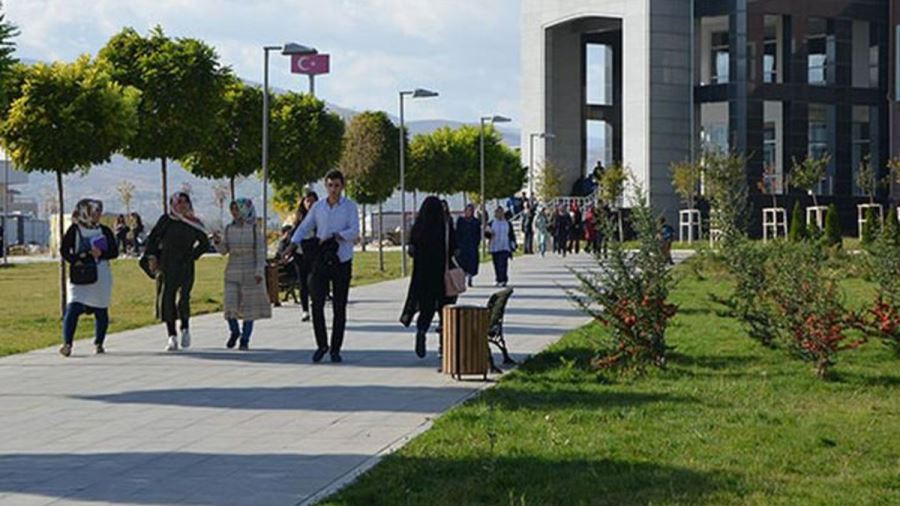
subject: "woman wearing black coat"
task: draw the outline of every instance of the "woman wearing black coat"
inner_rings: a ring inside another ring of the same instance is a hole
[[[440,200],[433,196],[424,199],[411,232],[409,253],[413,258],[414,264],[406,301],[400,320],[404,326],[409,326],[414,315],[418,312],[415,352],[422,359],[426,353],[426,337],[435,313],[439,314],[445,304],[455,302],[452,298],[445,297],[444,275],[450,266],[450,259],[456,249],[454,229],[447,226],[447,220]]]

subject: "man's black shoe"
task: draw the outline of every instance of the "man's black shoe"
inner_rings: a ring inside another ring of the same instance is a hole
[[[232,334],[229,338],[226,343],[226,347],[229,349],[233,349],[235,346],[237,342],[240,337],[240,334]]]
[[[332,363],[340,363],[342,362],[342,358],[340,354],[338,353],[332,353],[331,352],[330,357]]]
[[[317,349],[312,358],[313,362],[315,363],[319,363],[328,351],[328,347],[323,347],[325,348],[321,348]]]

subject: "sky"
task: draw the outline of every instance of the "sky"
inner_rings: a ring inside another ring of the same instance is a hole
[[[407,119],[442,119],[476,123],[482,115],[500,114],[511,117],[515,127],[519,113],[519,0],[3,0],[7,19],[19,27],[18,57],[44,61],[71,60],[84,53],[95,54],[112,35],[128,25],[143,33],[158,24],[171,36],[200,38],[215,47],[223,64],[232,67],[241,78],[262,82],[262,46],[293,42],[316,47],[322,53],[331,54],[331,74],[316,78],[316,95],[339,106],[357,110],[382,110],[397,115],[399,90],[420,87],[437,90],[442,96],[435,99],[422,99],[406,105]],[[291,75],[288,57],[274,53],[270,68],[270,85],[305,92],[308,86],[307,76]]]

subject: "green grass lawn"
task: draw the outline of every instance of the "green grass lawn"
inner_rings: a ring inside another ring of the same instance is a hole
[[[29,351],[62,342],[58,295],[58,263],[42,263],[40,264],[16,265],[0,269],[0,330],[0,356]],[[154,283],[140,271],[135,259],[122,259],[112,262],[113,292],[110,310],[110,333],[155,324],[154,311]],[[222,310],[224,258],[215,256],[201,258],[197,265],[197,277],[192,293],[192,311],[194,315]],[[379,271],[378,250],[355,254],[353,287],[400,277],[400,257],[398,251],[385,252],[385,272]],[[81,339],[93,336],[93,320],[88,317],[81,320],[76,338]]]
[[[330,505],[420,504],[563,505],[612,504],[828,504],[841,505],[900,504],[900,361],[877,341],[843,354],[834,370],[837,378],[827,382],[817,379],[809,364],[791,359],[782,351],[765,349],[745,336],[736,320],[720,316],[708,293],[726,294],[729,280],[715,274],[702,281],[681,268],[684,278],[672,296],[681,308],[668,337],[676,348],[667,371],[653,371],[645,377],[633,379],[597,375],[587,367],[595,341],[604,329],[591,325],[575,331],[504,378],[499,385],[440,417],[431,429],[382,462],[342,492],[324,502]],[[849,302],[867,300],[872,288],[856,279],[845,283]]]

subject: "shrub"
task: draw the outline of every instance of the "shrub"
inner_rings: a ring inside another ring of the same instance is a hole
[[[664,339],[669,319],[675,315],[677,307],[667,301],[673,284],[668,265],[657,238],[658,230],[657,222],[642,191],[635,189],[637,206],[632,208],[630,219],[639,243],[637,251],[627,251],[620,242],[610,241],[608,259],[604,261],[598,258],[596,268],[585,272],[574,272],[580,284],[569,296],[582,310],[609,329],[610,341],[597,351],[592,363],[598,369],[616,368],[639,373],[644,372],[648,365],[665,369],[669,347]],[[607,235],[613,233],[614,224],[607,219],[602,225]]]
[[[898,237],[896,220],[890,215],[882,232],[878,237],[866,250],[866,274],[876,285],[876,295],[872,306],[862,314],[858,322],[860,328],[872,337],[880,339],[900,356],[900,237]]]
[[[775,323],[773,319],[774,314],[769,300],[766,296],[767,283],[765,273],[765,269],[772,246],[744,239],[722,253],[724,262],[735,281],[735,289],[726,299],[711,294],[711,299],[726,308],[725,314],[741,321],[746,328],[749,336],[767,347],[774,347],[777,335]]]
[[[825,227],[824,234],[822,238],[823,244],[830,247],[840,247],[842,243],[842,235],[839,216],[836,205],[832,203],[828,207],[825,218]]]
[[[873,208],[871,207],[866,209],[865,216],[865,220],[862,226],[860,237],[860,245],[867,246],[871,245],[880,231],[879,223]]]
[[[800,242],[806,238],[806,229],[805,218],[799,201],[796,201],[793,207],[789,232],[788,237],[789,241],[794,242]]]
[[[775,311],[773,317],[778,334],[795,356],[814,363],[818,377],[826,377],[830,367],[834,365],[839,352],[858,347],[864,339],[850,341],[848,335],[858,317],[846,309],[835,280],[828,275],[824,267],[825,258],[815,245],[781,243],[774,251],[766,268],[768,281],[767,292]]]

